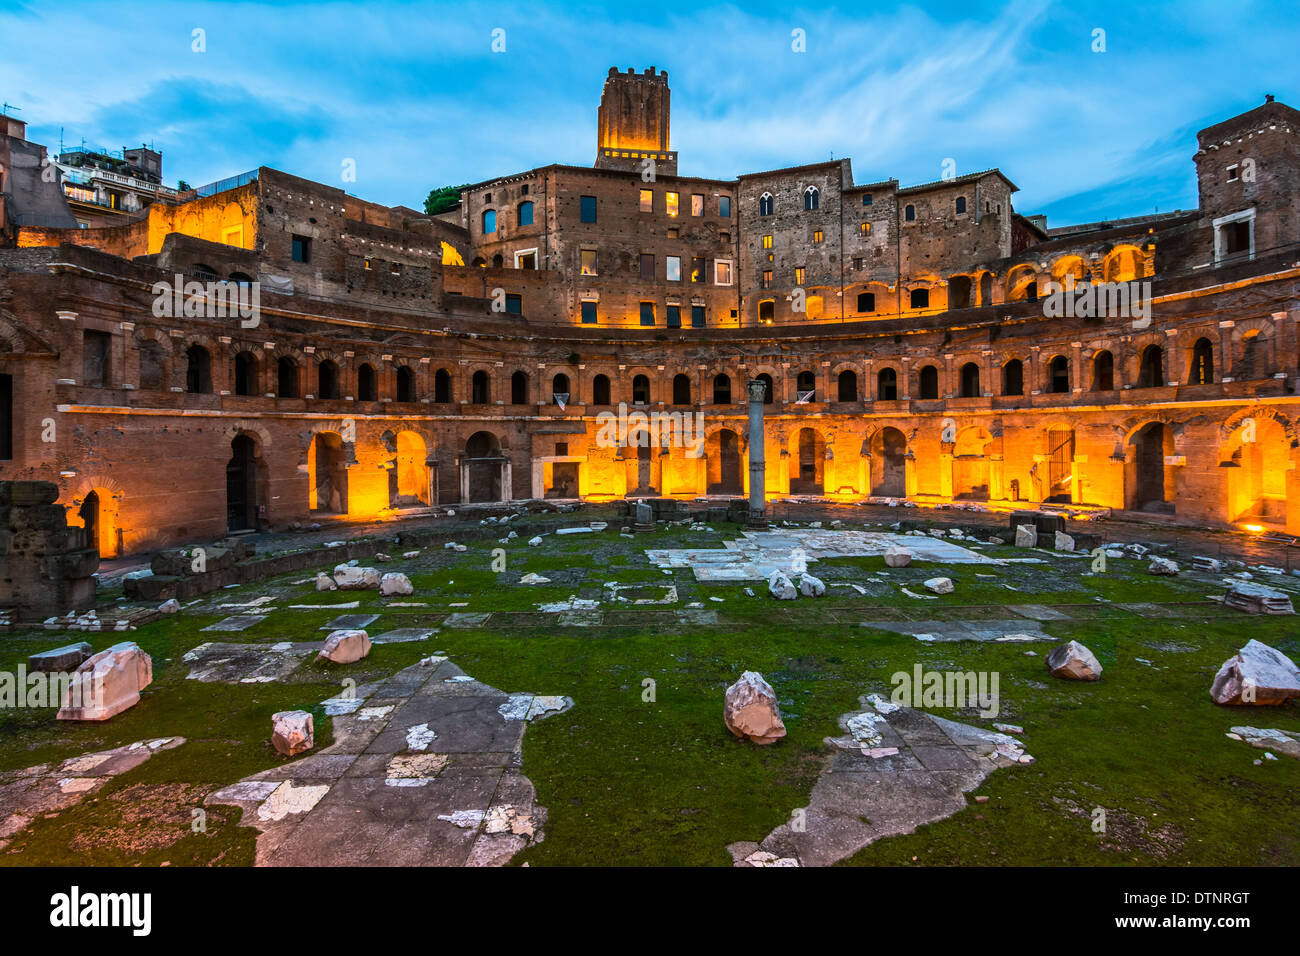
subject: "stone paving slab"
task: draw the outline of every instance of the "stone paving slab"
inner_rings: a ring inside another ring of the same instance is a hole
[[[415,642],[427,640],[435,631],[430,628],[399,628],[369,637],[373,644],[381,644]]]
[[[379,619],[380,615],[376,614],[349,614],[336,617],[326,624],[318,628],[324,631],[362,629]]]
[[[210,631],[231,632],[244,630],[264,621],[267,615],[246,614],[244,615],[234,615],[201,629],[203,631]]]
[[[319,652],[323,645],[323,641],[309,642],[284,642],[273,644],[238,644],[210,642],[199,645],[184,654],[181,659],[191,666],[186,678],[205,682],[246,683],[261,683],[283,680],[296,671],[308,654]]]

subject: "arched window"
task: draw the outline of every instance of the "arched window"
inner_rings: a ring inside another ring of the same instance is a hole
[[[592,387],[592,403],[599,406],[608,406],[611,402],[611,391],[609,378],[603,374],[598,374],[593,378]]]
[[[939,398],[938,389],[938,369],[932,365],[926,365],[920,369],[919,378],[919,398],[924,399],[935,399]]]
[[[772,404],[774,392],[773,381],[772,377],[766,373],[760,373],[756,378],[764,383],[764,404]]]
[[[517,405],[528,404],[528,374],[520,370],[513,372],[511,379],[511,403]]]
[[[1163,368],[1163,349],[1157,345],[1150,345],[1143,349],[1141,356],[1138,383],[1139,388],[1161,387],[1164,383]]]
[[[713,383],[713,404],[731,404],[731,382],[729,376],[723,373],[721,373],[715,376]]]
[[[518,205],[517,214],[517,222],[519,226],[529,226],[533,225],[533,202],[529,201],[524,201]]]
[[[502,268],[504,265],[504,256],[499,253],[494,255],[492,264],[494,268]]]
[[[292,357],[282,355],[277,362],[277,396],[283,398],[296,398],[298,393],[297,376],[297,366]]]
[[[838,377],[838,402],[854,402],[858,401],[857,386],[857,377],[855,372],[851,370],[843,370]]]
[[[339,398],[338,389],[338,366],[332,361],[326,360],[321,362],[318,368],[318,378],[317,397],[321,399],[335,399]]]
[[[234,389],[236,395],[243,396],[251,396],[257,393],[256,371],[256,358],[252,353],[245,351],[237,354],[235,358]]]
[[[406,366],[399,366],[396,371],[396,401],[411,403],[417,400],[415,384],[415,376],[413,370]]]
[[[365,362],[358,369],[357,401],[378,401],[377,379],[374,368]]]
[[[905,207],[904,216],[905,221],[909,222],[914,221],[916,217],[914,205],[909,204]]]
[[[196,344],[189,347],[186,352],[187,362],[186,391],[192,393],[209,393],[211,389],[210,357],[208,351],[203,347]]]
[[[1012,359],[1003,366],[1003,395],[1010,396],[1020,396],[1024,394],[1024,384],[1023,365],[1020,359]]]
[[[488,373],[484,370],[479,370],[473,373],[471,384],[471,404],[482,405],[490,403],[490,382]]]
[[[489,209],[482,212],[482,232],[486,234],[496,233],[497,229],[496,210]]]
[[[808,186],[804,192],[804,208],[807,212],[819,209],[819,190],[814,186]]]
[[[236,271],[231,273],[229,277],[229,281],[241,286],[253,284],[253,278],[245,273]]]
[[[806,402],[814,402],[817,400],[816,393],[816,379],[813,372],[805,370],[797,374],[796,381],[797,400],[801,399]]]
[[[639,374],[634,377],[632,385],[633,400],[633,404],[646,405],[650,404],[650,383],[648,377],[642,374]]]
[[[923,309],[929,307],[929,290],[922,288],[911,290],[909,299],[911,308],[916,309]]]
[[[773,214],[774,208],[774,199],[771,193],[764,193],[759,200],[759,216],[769,216]]]
[[[964,398],[980,397],[982,394],[980,386],[980,368],[975,362],[968,362],[962,366],[960,374],[960,395]]]
[[[1069,367],[1068,358],[1059,354],[1051,359],[1048,368],[1048,391],[1054,393],[1066,393],[1070,392]]]
[[[568,376],[563,373],[558,373],[553,377],[552,386],[552,399],[555,404],[568,403],[570,396],[570,381]]]
[[[775,306],[774,300],[768,299],[759,301],[759,322],[765,324],[771,324],[774,318]]]
[[[452,384],[450,374],[444,369],[438,369],[435,374],[434,393],[434,402],[440,404],[449,404],[452,400]]]
[[[1107,350],[1100,350],[1093,358],[1093,370],[1092,391],[1114,391],[1114,361],[1112,353]]]
[[[966,198],[963,196],[958,196],[955,201],[955,213],[959,215],[966,213]]]
[[[897,401],[897,371],[891,367],[884,367],[877,373],[877,399],[881,401]]]
[[[684,374],[679,374],[674,377],[673,384],[673,397],[672,401],[674,405],[689,405],[691,402],[691,393],[690,378]]]
[[[1210,384],[1214,382],[1213,355],[1213,346],[1207,338],[1199,338],[1193,347],[1189,384],[1195,385]]]

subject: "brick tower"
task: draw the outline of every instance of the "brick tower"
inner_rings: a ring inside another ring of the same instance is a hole
[[[598,152],[595,167],[640,171],[643,159],[654,158],[657,173],[677,175],[677,154],[670,150],[670,92],[667,72],[660,73],[652,66],[639,75],[630,67],[625,74],[611,66],[605,83],[598,113]]]

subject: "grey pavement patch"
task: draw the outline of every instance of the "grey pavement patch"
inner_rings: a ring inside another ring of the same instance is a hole
[[[448,627],[462,629],[482,627],[488,621],[489,613],[485,612],[456,612],[448,615],[443,624]]]
[[[338,616],[318,629],[328,631],[344,629],[364,629],[372,622],[379,619],[379,614],[350,614]]]
[[[208,801],[244,807],[241,824],[258,828],[256,865],[369,866],[500,866],[542,835],[546,809],[537,805],[533,785],[519,770],[526,721],[572,706],[571,698],[505,693],[471,678],[444,657],[432,656],[377,683],[356,688],[356,698],[333,698],[325,704],[332,716],[334,742],[328,747],[253,775],[208,797]]]
[[[181,660],[191,666],[186,678],[203,682],[246,683],[262,683],[281,680],[292,674],[302,663],[307,654],[320,651],[323,641],[310,642],[283,642],[275,644],[235,644],[212,642],[199,645],[184,654]]]
[[[415,628],[399,628],[369,637],[373,644],[380,644],[414,642],[426,640],[435,632],[431,629]]]
[[[201,629],[205,632],[209,631],[232,632],[245,630],[265,620],[266,615],[234,615]]]
[[[1007,605],[1007,609],[1027,619],[1043,621],[1060,620],[1070,620],[1071,616],[1049,607],[1042,605]]]
[[[1052,640],[1051,636],[1042,631],[1036,624],[1029,624],[1022,618],[1010,618],[1001,622],[985,620],[963,622],[932,620],[902,622],[894,621],[861,621],[858,626],[901,634],[939,642],[973,641],[992,642],[1015,642],[1021,640]]]

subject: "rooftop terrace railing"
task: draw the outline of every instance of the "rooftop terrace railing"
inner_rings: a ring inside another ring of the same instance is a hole
[[[205,197],[240,187],[257,180],[259,171],[255,169],[250,171],[196,188],[193,192],[199,197]]]

